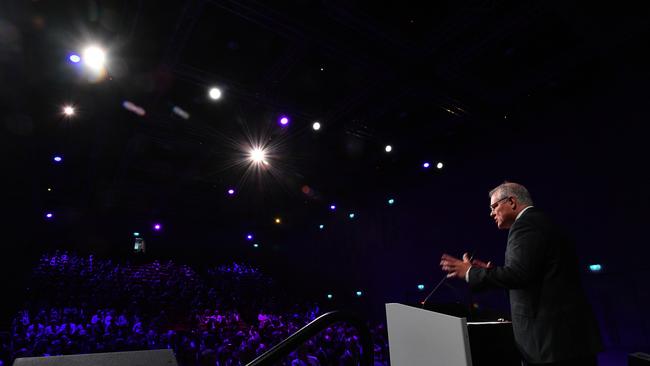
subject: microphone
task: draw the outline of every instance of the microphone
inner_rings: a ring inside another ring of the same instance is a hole
[[[445,274],[435,287],[433,289],[421,303],[422,308],[423,308],[427,301],[433,294],[443,283],[447,278],[447,275]],[[471,264],[471,262],[475,254],[476,250],[473,250],[471,254],[469,259]]]
[[[437,285],[434,288],[421,303],[423,309],[426,302],[436,290],[440,287],[447,277],[447,275],[444,275]]]

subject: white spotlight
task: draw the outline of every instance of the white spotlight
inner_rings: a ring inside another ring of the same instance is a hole
[[[71,106],[64,106],[63,111],[64,115],[69,116],[75,115],[74,114],[74,108]]]
[[[214,100],[217,100],[221,98],[222,93],[219,88],[214,87],[209,90],[209,97]]]
[[[392,146],[390,145],[386,145],[385,150],[387,152],[391,152],[392,150]]]
[[[438,170],[439,169],[442,169],[444,165],[443,164],[442,162],[438,162],[436,166]]]
[[[312,126],[314,130],[318,131],[321,127],[321,124],[318,122],[314,122]]]
[[[142,117],[146,114],[146,111],[141,107],[129,101],[124,101],[122,104],[124,108]]]
[[[261,163],[268,164],[265,159],[265,155],[266,155],[264,150],[259,148],[254,148],[250,153],[250,158],[253,162],[257,163]]]
[[[172,110],[173,112],[174,113],[180,117],[186,120],[190,118],[190,114],[188,112],[177,106],[174,106]]]
[[[104,67],[105,59],[105,52],[97,46],[89,46],[84,50],[82,59],[87,66],[93,70],[100,71]]]

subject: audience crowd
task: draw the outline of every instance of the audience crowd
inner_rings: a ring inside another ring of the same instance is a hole
[[[255,268],[239,263],[217,266],[198,271],[186,265],[155,261],[139,264],[125,263],[56,251],[43,255],[34,269],[24,308],[16,315],[11,331],[0,339],[0,366],[18,357],[44,356],[169,348],[173,350],[180,365],[244,365],[322,314],[317,303],[298,301],[279,290],[274,282]],[[312,338],[279,364],[295,366],[332,365],[359,365],[361,351],[359,337],[355,329],[343,323],[336,323]],[[387,365],[387,336],[383,324],[371,326],[374,348],[375,365]]]

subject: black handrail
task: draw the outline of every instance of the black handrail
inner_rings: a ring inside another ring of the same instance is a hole
[[[374,360],[373,353],[373,344],[368,327],[362,320],[350,312],[342,311],[333,311],[322,315],[305,326],[246,365],[247,366],[264,366],[271,365],[287,356],[300,345],[320,332],[332,324],[340,321],[344,321],[356,327],[360,334],[360,339],[362,350],[360,366],[372,366]]]

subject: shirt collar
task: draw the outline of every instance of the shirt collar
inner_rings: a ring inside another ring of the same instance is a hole
[[[522,215],[524,212],[533,207],[532,205],[526,207],[521,211],[520,212],[517,216],[515,220],[519,219]]]

